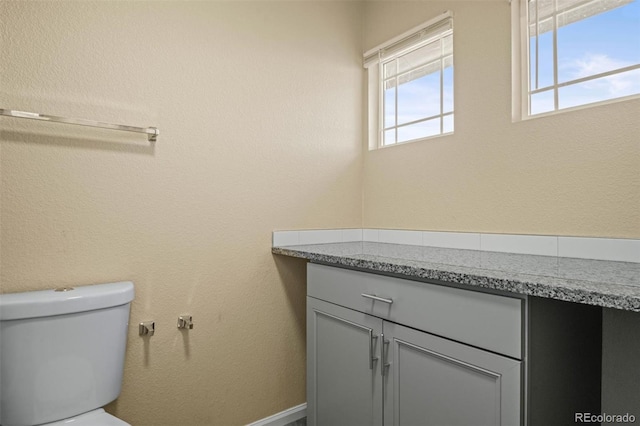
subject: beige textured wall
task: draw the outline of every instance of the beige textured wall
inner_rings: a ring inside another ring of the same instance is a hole
[[[153,146],[139,135],[0,117],[1,217],[1,292],[13,292],[121,280],[135,281],[137,298],[133,302],[123,392],[109,410],[135,426],[241,425],[305,402],[304,262],[276,258],[270,254],[271,230],[296,228],[361,227],[361,101],[362,93],[361,4],[350,2],[0,2],[0,7],[0,107],[143,126],[156,125],[162,133]],[[147,341],[137,336],[137,322],[155,319],[157,334]],[[194,316],[195,328],[186,334],[176,330],[177,316],[185,312]]]
[[[511,123],[510,6],[506,0],[490,1],[375,1],[366,3],[365,9],[363,46],[366,50],[447,10],[454,11],[455,91],[455,135],[365,153],[363,186],[364,198],[364,227],[526,234],[540,234],[640,238],[640,99],[559,114],[515,123]]]

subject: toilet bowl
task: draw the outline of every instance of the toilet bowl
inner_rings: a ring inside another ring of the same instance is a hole
[[[122,383],[130,307],[134,294],[134,287],[131,281],[40,291],[0,295],[0,426],[62,425],[79,426],[129,426],[127,423],[107,413],[101,408],[119,396]]]
[[[107,413],[102,409],[98,409],[87,413],[67,419],[44,424],[39,426],[131,426],[131,425]]]

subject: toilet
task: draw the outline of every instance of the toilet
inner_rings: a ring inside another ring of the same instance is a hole
[[[130,281],[0,295],[0,426],[131,426],[125,422],[105,412],[101,407],[116,399],[121,392],[130,307],[134,294],[134,286]]]

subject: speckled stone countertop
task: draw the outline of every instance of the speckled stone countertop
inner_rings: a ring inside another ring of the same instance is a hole
[[[431,280],[497,290],[512,293],[536,296],[638,312],[640,312],[640,263],[633,263],[556,257],[428,247],[369,242],[341,243],[273,247],[271,253],[306,259],[312,262],[353,268],[367,272],[394,274],[410,279]]]

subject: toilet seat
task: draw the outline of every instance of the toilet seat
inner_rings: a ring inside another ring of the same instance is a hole
[[[105,412],[104,409],[98,409],[67,419],[45,424],[40,426],[132,426],[127,423]]]

